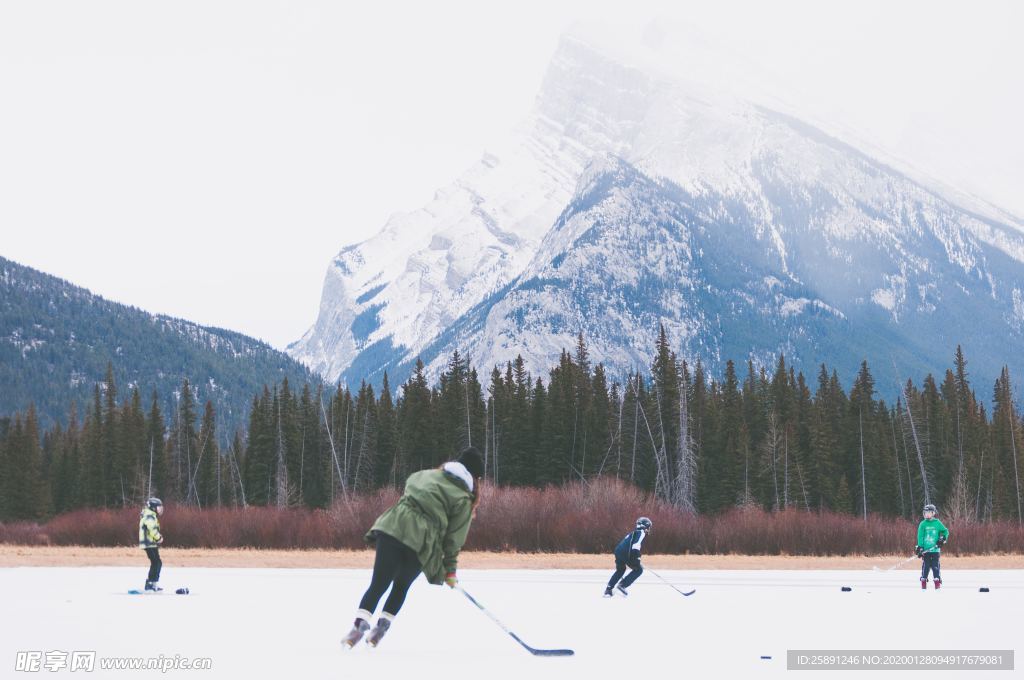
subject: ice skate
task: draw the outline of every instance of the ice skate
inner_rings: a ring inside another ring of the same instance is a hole
[[[355,618],[353,627],[348,634],[343,637],[342,644],[348,648],[354,647],[370,629],[369,623],[362,618]]]
[[[378,620],[377,624],[369,634],[366,641],[372,647],[377,647],[381,640],[390,628],[391,623],[391,619],[383,616]]]

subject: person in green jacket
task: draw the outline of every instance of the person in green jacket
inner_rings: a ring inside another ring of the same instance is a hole
[[[144,590],[158,592],[163,589],[157,584],[161,572],[162,564],[159,554],[159,546],[163,541],[163,537],[160,531],[159,517],[163,512],[163,505],[161,499],[153,497],[147,501],[147,506],[140,512],[139,533],[139,547],[144,549],[150,561],[150,567]]]
[[[936,516],[937,512],[935,504],[926,504],[923,510],[924,519],[919,523],[915,554],[922,559],[921,589],[926,591],[929,571],[933,573],[935,590],[941,588],[940,566],[939,562],[940,558],[941,548],[949,538],[949,531]]]
[[[342,644],[350,648],[359,642],[368,631],[367,643],[375,648],[388,630],[404,602],[408,589],[422,571],[430,584],[446,584],[453,589],[457,584],[457,559],[465,540],[480,497],[480,482],[484,473],[482,457],[476,448],[468,447],[453,461],[445,463],[440,468],[414,472],[407,480],[402,498],[379,517],[366,535],[367,542],[376,544],[376,554],[371,582],[360,603],[352,630],[343,638]],[[370,621],[380,599],[390,586],[391,590],[375,627],[370,631]]]

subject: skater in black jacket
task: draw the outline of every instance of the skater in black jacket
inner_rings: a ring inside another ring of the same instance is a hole
[[[651,520],[646,517],[640,517],[636,522],[635,529],[624,537],[615,548],[614,552],[616,569],[605,590],[604,597],[612,597],[614,587],[623,595],[628,596],[627,588],[643,573],[643,568],[640,562],[642,543],[651,530],[652,526]],[[623,578],[627,567],[632,571]]]

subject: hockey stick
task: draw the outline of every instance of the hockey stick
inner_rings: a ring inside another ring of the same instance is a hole
[[[687,592],[681,591],[677,587],[654,571],[649,569],[646,569],[651,573],[678,592],[682,595],[686,597],[693,595],[697,591],[693,589]]]
[[[482,611],[517,642],[533,655],[538,656],[570,656],[574,654],[574,651],[570,649],[537,649],[528,645],[513,632],[506,627],[503,623],[460,586],[455,587],[477,607]]]
[[[884,569],[882,569],[877,566],[873,566],[873,571],[890,571],[896,569],[910,561],[914,559],[920,559],[920,556],[914,555],[902,560],[891,566]]]

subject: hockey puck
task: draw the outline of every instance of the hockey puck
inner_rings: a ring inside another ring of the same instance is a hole
[[[842,586],[841,590],[843,591],[841,592],[848,592],[852,591],[852,588],[848,586]]]
[[[990,592],[988,587],[981,587],[979,590],[979,592],[986,592],[984,593]]]
[[[176,590],[175,593],[181,595],[185,595],[189,594],[189,589],[186,587],[181,587]]]
[[[770,656],[763,655],[759,657],[763,660],[770,660],[773,658]]]

